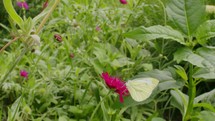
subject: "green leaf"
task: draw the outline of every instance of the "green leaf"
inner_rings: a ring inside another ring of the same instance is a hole
[[[23,22],[22,18],[17,14],[12,4],[12,1],[10,0],[3,0],[3,3],[5,8],[9,15],[13,20],[14,21],[19,25],[19,28]]]
[[[201,111],[198,117],[199,117],[199,121],[214,121],[215,113],[210,111]]]
[[[215,109],[211,104],[207,103],[196,103],[198,104],[194,104],[195,109],[197,107],[208,109],[214,112],[215,112]]]
[[[68,121],[69,118],[68,117],[63,115],[64,116],[60,116],[58,120],[59,121]]]
[[[106,107],[105,106],[104,102],[102,102],[101,105],[101,107],[103,115],[103,120],[106,121],[110,121],[110,118],[108,116],[108,112]]]
[[[186,35],[189,36],[193,34],[199,26],[200,25],[204,22],[205,18],[205,9],[204,0],[170,0],[167,2],[167,6],[166,8],[167,14],[169,18],[174,24],[178,29]]]
[[[31,32],[33,32],[34,23],[32,19],[33,18],[28,17],[30,18],[24,20],[20,27],[22,29],[23,33],[23,34],[28,35],[30,35]]]
[[[215,93],[215,89],[214,89],[209,92],[204,93],[198,96],[194,99],[194,102],[197,103],[201,101],[202,102],[206,102],[212,100],[214,100]]]
[[[179,90],[175,89],[176,90],[171,90],[170,92],[172,96],[173,97],[171,101],[171,105],[172,105],[180,110],[181,114],[184,116],[186,114],[186,110],[188,103],[188,96],[184,94]]]
[[[75,115],[81,115],[83,113],[83,109],[82,111],[78,106],[69,106],[69,107],[68,111],[74,114]]]
[[[154,117],[154,119],[153,117],[151,121],[167,121],[165,119],[158,117]]]
[[[103,65],[97,60],[90,60],[90,62],[93,66],[95,70],[98,74],[101,74],[103,71]]]
[[[156,25],[157,26],[152,26],[147,28],[143,26],[138,28],[137,29],[130,32],[124,34],[125,37],[136,39],[149,41],[150,40],[159,39],[157,38],[170,39],[176,41],[182,44],[185,44],[184,39],[181,33],[180,32],[175,30],[168,26],[164,26]]]
[[[10,121],[18,118],[20,113],[20,111],[19,111],[22,100],[22,99],[21,95],[20,98],[19,96],[13,104],[12,105],[10,109],[9,107],[8,114],[8,120]]]
[[[207,53],[207,51],[211,51],[205,48],[199,49],[198,49],[196,53],[198,54],[193,53],[191,49],[184,47],[183,48],[179,48],[174,54],[174,60],[178,61],[176,62],[178,63],[182,61],[182,60],[185,61],[190,62],[190,63],[199,67],[205,68],[209,68],[213,67],[214,64],[215,66],[215,62],[212,61],[215,60],[215,57],[213,57],[212,54]],[[211,53],[213,53],[212,51]],[[211,55],[212,57],[210,57]]]
[[[179,66],[180,65],[175,65],[176,70],[177,74],[181,76],[183,80],[187,82],[188,78],[186,73],[183,67]]]
[[[196,35],[197,41],[202,45],[203,45],[207,44],[208,40],[209,39],[213,37],[215,37],[215,20],[209,20],[207,21],[201,25],[200,26],[197,30]]]
[[[122,57],[124,58],[115,59],[111,62],[110,63],[112,67],[117,68],[122,67],[128,65],[135,64],[133,62],[129,61],[129,58]]]
[[[215,79],[215,70],[212,70],[204,68],[200,68],[196,70],[192,77],[195,78],[211,79]]]
[[[214,69],[215,65],[215,55],[214,57],[215,53],[215,49],[211,48],[212,49],[203,47],[198,49],[197,49],[196,53],[205,59],[206,60],[202,63],[207,67],[209,68],[213,67]],[[210,63],[207,63],[208,62]]]
[[[186,47],[181,47],[183,48],[178,48],[178,49],[174,54],[174,62],[175,60],[178,64],[179,63],[185,59],[191,54],[193,53],[192,50]]]

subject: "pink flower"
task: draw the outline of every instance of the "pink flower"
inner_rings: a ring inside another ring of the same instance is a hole
[[[109,76],[110,75],[106,72],[103,72],[101,76],[105,81],[106,85],[110,88],[115,90],[115,92],[119,94],[119,98],[121,103],[122,103],[124,102],[123,97],[123,96],[127,96],[129,93],[129,92],[125,84],[126,83],[122,81],[118,78]]]
[[[48,5],[48,0],[46,0],[44,4],[43,5],[43,9],[45,9]]]
[[[127,4],[127,1],[125,0],[120,0],[121,4]]]
[[[24,9],[28,10],[29,8],[28,4],[24,1],[25,2],[17,2],[17,4],[20,8],[24,8]]]
[[[27,79],[28,77],[28,72],[24,70],[21,70],[20,72],[20,76],[21,76]]]
[[[61,35],[57,34],[55,34],[54,37],[58,42],[62,42],[63,41]]]
[[[100,31],[102,29],[98,26],[96,26],[96,31]]]

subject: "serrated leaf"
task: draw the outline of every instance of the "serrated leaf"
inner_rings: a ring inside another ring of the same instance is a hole
[[[176,62],[178,63],[182,61],[182,60],[185,61],[189,62],[194,65],[198,67],[207,68],[212,68],[210,67],[214,68],[215,62],[212,61],[215,60],[215,58],[212,54],[206,53],[209,51],[212,53],[214,53],[215,51],[213,52],[212,52],[211,51],[205,48],[202,48],[198,49],[196,53],[193,53],[191,49],[184,47],[183,48],[179,48],[174,54],[174,60],[178,61]]]
[[[196,53],[198,53],[198,55],[199,55],[205,59],[206,60],[202,63],[209,68],[213,66],[214,68],[215,66],[215,55],[214,57],[215,53],[215,49],[212,49],[203,47],[198,49],[197,49]],[[209,65],[206,61],[210,62],[210,63]]]
[[[184,39],[181,33],[180,32],[175,30],[168,26],[155,25],[157,26],[152,26],[147,28],[143,26],[136,29],[130,32],[124,34],[125,37],[136,39],[150,41],[148,40],[152,40],[160,38],[166,39],[170,39],[174,41],[176,41],[182,44],[185,44]]]
[[[199,26],[200,25],[204,22],[205,18],[205,9],[204,0],[170,0],[167,2],[167,6],[166,8],[167,14],[169,18],[174,24],[178,29],[186,35],[189,36],[193,34]]]
[[[198,68],[200,69],[196,70],[192,77],[194,78],[198,78],[209,79],[215,79],[215,71],[214,70],[210,70],[205,68]]]
[[[181,47],[183,48],[179,48],[174,54],[174,62],[175,60],[178,64],[179,63],[189,56],[189,55],[193,53],[192,50],[186,47]]]
[[[17,13],[14,8],[12,4],[12,1],[10,0],[3,0],[3,3],[5,8],[9,15],[13,20],[13,21],[17,22],[15,23],[19,25],[19,28],[23,22],[23,20]]]
[[[215,37],[215,20],[209,20],[207,21],[201,25],[200,26],[197,30],[196,35],[197,41],[202,45],[203,45],[207,44],[208,40],[209,39],[213,37]]]

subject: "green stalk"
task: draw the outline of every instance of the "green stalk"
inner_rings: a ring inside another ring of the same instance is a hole
[[[12,116],[12,120],[10,121],[14,121],[17,113],[20,107],[21,102],[23,97],[23,91],[22,94],[20,98],[20,101],[18,103],[17,107],[16,107],[14,115]]]
[[[15,37],[13,40],[9,41],[6,45],[1,48],[3,49],[0,49],[0,53],[4,51],[2,50],[4,50],[11,44],[20,38],[21,37]]]
[[[116,116],[114,120],[115,121],[119,121],[120,120],[120,116],[122,116],[122,115],[128,108],[128,106],[124,107],[123,107]]]
[[[2,80],[1,79],[0,85],[1,87],[3,83],[7,78],[8,76],[12,71],[21,59],[28,50],[28,48],[25,48],[22,52],[20,56],[17,57],[15,61],[12,65],[11,67],[6,74]]]
[[[2,83],[6,80],[8,76],[19,62],[25,54],[26,53],[28,52],[33,45],[29,45],[29,46],[25,48],[26,49],[22,51],[21,55],[17,57],[17,58],[11,67],[2,80],[1,82],[0,80],[0,86],[2,86]],[[54,4],[51,8],[51,9],[48,13],[44,18],[38,28],[35,33],[38,34],[42,29],[42,28],[47,21],[49,17],[53,11],[56,7],[57,5],[60,1],[61,0],[56,0]],[[17,40],[19,38],[16,38],[10,42],[3,47],[0,51],[0,52],[2,51],[13,42]],[[28,37],[25,41],[30,38]]]
[[[133,8],[137,8],[140,4],[142,0],[139,0],[136,5],[133,5]],[[128,18],[126,22],[125,23],[126,26],[129,22],[132,16],[132,13],[131,13]],[[119,42],[119,40],[122,36],[122,32],[121,31],[117,39],[116,38],[117,41],[113,43],[115,44],[118,40]],[[131,10],[134,11],[134,9]],[[128,30],[129,29],[125,30],[128,31]]]
[[[47,21],[49,17],[56,7],[60,1],[61,0],[56,0],[54,4],[51,8],[51,9],[48,13],[44,18],[40,24],[38,28],[35,33],[38,34],[40,32],[44,25]]]
[[[189,67],[189,77],[188,90],[189,100],[186,112],[184,119],[184,121],[188,121],[191,117],[193,111],[194,99],[196,95],[196,86],[195,82],[192,77],[193,73],[193,65],[190,64]]]
[[[163,10],[164,18],[164,25],[166,25],[167,20],[166,9],[165,11],[165,6],[161,0],[158,0],[158,1],[161,5]]]
[[[94,117],[101,104],[109,95],[111,91],[111,89],[107,94],[99,103],[99,105],[98,103],[92,114],[89,121],[93,121],[93,117]]]

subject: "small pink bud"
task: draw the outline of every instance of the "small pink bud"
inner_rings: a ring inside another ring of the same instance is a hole
[[[28,10],[29,8],[28,4],[24,1],[25,2],[17,2],[17,4],[20,8],[24,8],[24,9]]]
[[[44,4],[43,5],[43,9],[45,9],[48,5],[48,0],[46,0]]]
[[[28,77],[28,72],[24,70],[21,70],[20,72],[20,76],[21,76],[27,79]]]
[[[98,26],[96,26],[96,31],[100,31],[102,29]]]
[[[121,4],[127,4],[127,1],[125,0],[120,0]]]
[[[62,42],[63,41],[61,35],[57,34],[55,34],[54,37],[58,42]]]

